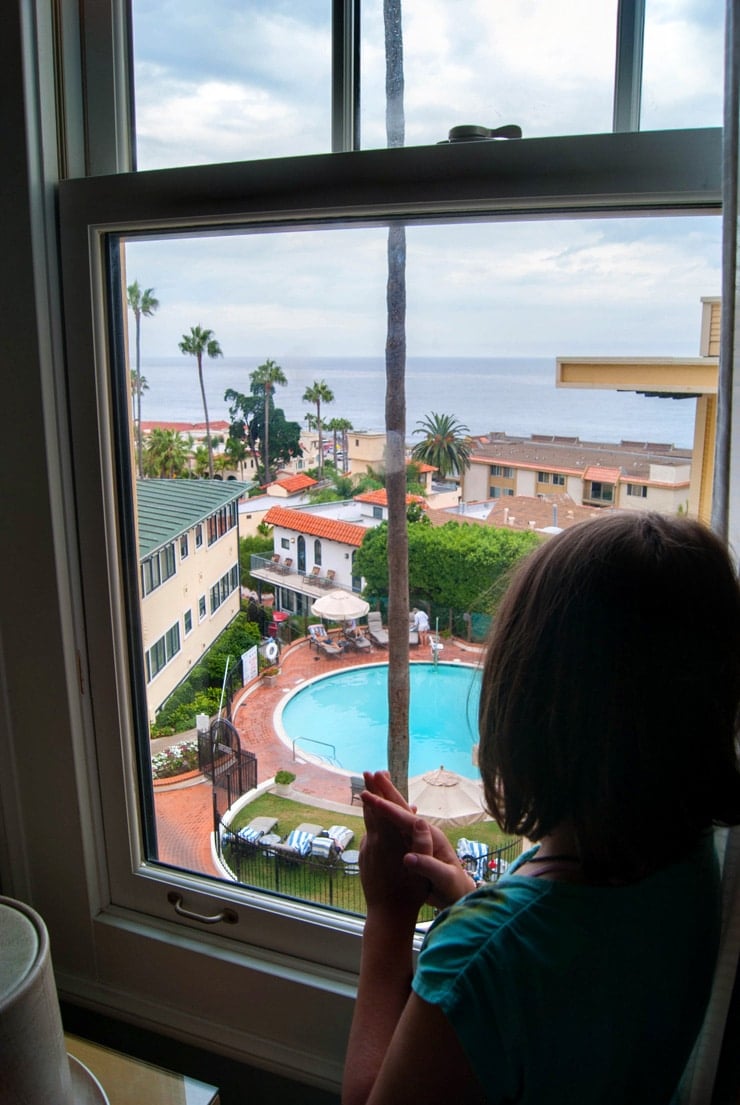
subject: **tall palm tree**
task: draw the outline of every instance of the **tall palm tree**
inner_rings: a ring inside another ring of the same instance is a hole
[[[436,467],[442,480],[449,474],[461,474],[470,465],[471,445],[468,427],[462,424],[453,416],[433,412],[417,422],[417,429],[413,430],[414,435],[424,434],[424,439],[414,446],[412,453],[413,459]]]
[[[263,461],[264,477],[266,483],[270,481],[269,442],[270,402],[272,393],[276,385],[283,386],[287,385],[287,379],[281,367],[275,362],[269,359],[250,374],[251,387],[262,387],[264,395]]]
[[[339,418],[332,421],[336,424],[337,429],[341,432],[342,436],[343,468],[343,473],[347,476],[349,469],[348,444],[348,431],[352,430],[353,426],[351,421],[345,418]]]
[[[212,330],[193,326],[189,335],[184,335],[179,344],[180,351],[185,355],[195,356],[196,360],[205,420],[208,455],[208,470],[210,480],[214,477],[213,453],[207,404],[203,374],[203,356],[205,355],[212,359],[223,356],[219,343],[213,336]]]
[[[388,766],[393,783],[407,797],[409,745],[409,647],[408,620],[409,600],[405,444],[406,412],[405,386],[406,338],[406,240],[404,224],[392,223],[389,228],[387,250],[388,256],[386,366],[386,488],[388,504],[389,643],[388,696],[389,707]],[[403,50],[401,0],[383,0],[386,68],[386,127],[388,147],[402,147],[405,141]]]
[[[141,374],[141,317],[151,317],[159,307],[159,301],[154,295],[154,288],[141,289],[137,280],[127,287],[127,303],[134,314],[135,324],[135,345],[136,359],[135,378],[132,372],[132,384],[135,380],[136,417],[137,437],[137,460],[139,477],[143,476],[142,459],[141,406],[141,399],[142,391],[149,389],[145,379]]]
[[[321,403],[330,403],[334,401],[334,395],[328,384],[323,380],[317,380],[306,389],[303,395],[302,400],[316,405],[316,422],[318,433],[319,457],[318,472],[320,480],[323,472],[323,446],[321,412]]]

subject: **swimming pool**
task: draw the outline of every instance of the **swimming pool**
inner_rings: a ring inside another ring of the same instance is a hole
[[[326,744],[335,746],[337,766],[354,773],[387,768],[387,663],[340,671],[314,680],[289,695],[279,706],[274,717],[276,731],[290,745],[298,738],[297,750],[325,758],[330,754]],[[411,663],[410,668],[410,747],[409,776],[441,767],[478,780],[479,774],[472,760],[473,745],[477,742],[477,718],[480,676],[477,668],[458,664]]]

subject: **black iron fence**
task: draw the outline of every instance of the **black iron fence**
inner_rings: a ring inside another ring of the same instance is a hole
[[[332,859],[296,855],[289,857],[267,845],[247,844],[223,826],[219,838],[219,849],[222,860],[239,883],[254,888],[329,907],[361,916],[365,915],[365,901],[359,876],[358,851],[351,849]],[[495,882],[521,851],[521,840],[514,839],[482,856],[480,870],[484,871],[483,882]],[[429,907],[419,919],[430,920],[434,913]]]

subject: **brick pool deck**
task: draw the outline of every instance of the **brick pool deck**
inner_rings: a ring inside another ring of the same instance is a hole
[[[366,653],[349,652],[337,658],[316,654],[306,638],[284,649],[281,660],[281,673],[275,685],[267,687],[261,679],[246,687],[235,698],[233,721],[239,731],[243,747],[257,754],[259,784],[271,779],[280,768],[293,772],[297,777],[291,788],[297,799],[337,812],[358,812],[358,806],[350,807],[349,776],[303,759],[299,751],[294,762],[292,749],[281,740],[273,726],[273,714],[283,696],[318,674],[387,660],[387,650],[375,647]],[[211,784],[200,778],[194,782],[154,788],[159,861],[198,873],[220,875],[211,855],[212,799]],[[481,655],[481,648],[445,639],[442,662],[478,663]],[[420,646],[411,650],[411,662],[430,662],[431,648]]]

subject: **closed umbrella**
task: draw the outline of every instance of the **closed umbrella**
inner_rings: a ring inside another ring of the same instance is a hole
[[[338,589],[334,589],[326,593],[312,605],[312,614],[333,621],[348,621],[365,616],[369,610],[369,604],[351,592]]]
[[[491,817],[484,809],[482,783],[447,770],[443,767],[409,779],[409,803],[416,806],[418,814],[433,824],[444,824],[450,826],[465,826]]]

